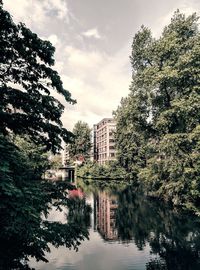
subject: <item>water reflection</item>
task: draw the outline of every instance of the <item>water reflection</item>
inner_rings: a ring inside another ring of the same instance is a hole
[[[151,252],[160,256],[160,261],[152,261],[147,264],[147,269],[200,269],[200,224],[199,219],[183,214],[178,211],[165,206],[160,202],[153,202],[141,195],[137,193],[133,196],[133,192],[129,189],[125,189],[122,194],[119,195],[119,205],[117,217],[117,223],[119,234],[122,239],[129,239],[133,238],[138,248],[140,249],[144,248],[145,244],[148,242],[151,248]]]
[[[123,188],[123,183],[118,191],[116,187],[118,184],[112,183],[109,188],[105,183],[93,182],[90,186],[80,181],[80,185],[87,190],[90,188],[94,195],[94,212],[97,229],[105,241],[116,241],[124,243],[134,242],[139,250],[144,250],[148,244],[151,248],[150,253],[157,256],[146,263],[146,269],[160,269],[175,270],[184,269],[193,270],[200,269],[200,220],[196,217],[187,215],[177,210],[165,205],[161,202],[155,202],[143,196],[141,191],[130,186]]]
[[[94,215],[96,216],[97,225],[96,223],[97,229],[103,238],[108,241],[113,240],[117,240],[118,236],[115,223],[116,219],[115,214],[116,216],[117,202],[117,196],[113,195],[109,195],[104,191],[100,192],[95,197],[94,203],[96,204]]]
[[[33,197],[27,196],[22,202],[18,200],[17,203],[18,208],[1,209],[1,215],[0,250],[0,269],[5,270],[32,269],[29,265],[29,259],[32,257],[39,261],[48,262],[46,258],[46,253],[50,252],[50,246],[58,247],[63,246],[66,248],[77,250],[83,240],[89,239],[89,233],[91,208],[86,202],[85,197],[74,196],[68,197],[68,191],[66,190],[66,186],[73,190],[75,187],[61,183],[51,184],[39,182],[37,191],[41,192],[35,196],[41,198],[34,214],[29,210],[29,206],[35,202]],[[43,188],[49,188],[46,193],[42,194]],[[22,211],[24,206],[30,211]]]
[[[44,240],[51,243],[51,253],[46,255],[50,263],[36,262],[31,262],[30,266],[38,270],[52,269],[73,270],[105,270],[172,270],[195,270],[200,269],[200,219],[196,217],[187,215],[162,203],[151,200],[144,196],[139,188],[125,182],[87,181],[79,180],[77,183],[77,188],[69,192],[70,202],[61,216],[54,206],[47,222],[48,230],[44,231]],[[2,251],[6,246],[6,249],[14,251],[8,242],[1,245]],[[78,253],[65,247],[74,247],[79,247]],[[19,268],[1,268],[4,269],[21,269]]]

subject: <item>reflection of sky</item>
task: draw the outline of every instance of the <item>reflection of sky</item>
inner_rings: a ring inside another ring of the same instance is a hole
[[[31,266],[39,270],[51,270],[55,269],[70,270],[111,270],[120,270],[124,269],[139,270],[145,269],[145,264],[149,261],[151,256],[149,254],[150,249],[147,245],[144,251],[139,251],[134,243],[126,244],[120,244],[117,242],[111,244],[107,243],[101,239],[100,235],[96,232],[90,231],[90,239],[83,242],[80,247],[78,252],[61,247],[57,249],[52,246],[52,253],[47,255],[47,259],[49,260],[49,264],[43,263],[32,263]]]
[[[92,228],[90,231],[90,240],[85,240],[81,245],[78,252],[61,247],[57,248],[51,247],[51,253],[46,256],[49,261],[50,262],[46,264],[41,262],[37,263],[31,260],[31,267],[33,267],[37,270],[51,270],[55,269],[66,270],[112,270],[129,270],[127,269],[136,270],[141,270],[146,269],[145,265],[150,259],[156,257],[150,254],[150,249],[148,244],[143,251],[139,251],[133,242],[128,244],[123,244],[118,242],[118,241],[110,243],[104,241],[101,237],[98,232],[94,232]],[[64,222],[64,215],[58,211],[54,209],[49,217],[51,220]],[[93,208],[93,198],[89,196],[87,201]]]
[[[62,211],[58,210],[57,209],[56,207],[52,207],[52,208],[47,218],[49,220],[47,221],[55,222],[59,222],[63,224],[67,222],[66,220],[67,210],[65,207],[59,207],[63,210]]]

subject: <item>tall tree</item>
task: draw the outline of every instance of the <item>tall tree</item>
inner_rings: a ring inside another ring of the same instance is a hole
[[[122,98],[121,103],[117,110],[114,113],[114,117],[116,118],[117,122],[115,135],[116,141],[117,154],[117,158],[121,166],[125,168],[127,172],[127,176],[132,178],[136,178],[140,170],[145,164],[145,160],[142,159],[143,153],[144,151],[143,146],[144,140],[143,136],[140,132],[140,129],[135,125],[133,125],[133,121],[136,125],[140,112],[138,105],[135,99],[131,94],[127,98]]]
[[[175,204],[183,205],[198,211],[200,204],[200,185],[199,181],[200,173],[199,169],[200,156],[198,151],[199,147],[199,140],[198,136],[200,127],[200,67],[199,63],[200,55],[200,35],[198,27],[198,18],[195,13],[187,17],[176,10],[169,25],[165,27],[161,37],[157,39],[153,39],[150,30],[143,26],[133,39],[131,62],[133,70],[133,79],[130,89],[131,93],[130,98],[134,106],[129,107],[129,113],[127,119],[130,119],[128,126],[134,133],[137,130],[143,140],[140,140],[145,148],[142,158],[146,163],[145,167],[138,171],[137,175],[145,184],[151,194],[164,198],[171,201]],[[141,148],[140,144],[137,148],[136,155]],[[124,134],[127,130],[126,126],[122,131]],[[120,144],[117,144],[120,151],[122,151]],[[120,119],[119,112],[115,118]],[[137,112],[138,118],[133,117]],[[131,144],[135,144],[134,139]]]
[[[61,117],[64,107],[58,100],[53,97],[53,92],[56,91],[65,97],[67,102],[74,103],[69,92],[63,88],[62,82],[57,72],[52,69],[54,62],[54,53],[55,49],[50,42],[41,40],[36,34],[31,32],[23,23],[15,24],[8,12],[3,9],[2,1],[0,1],[0,74],[0,217],[0,269],[29,269],[27,262],[31,256],[39,260],[47,261],[44,254],[50,251],[49,242],[57,247],[60,245],[76,249],[82,239],[88,236],[87,226],[83,224],[74,224],[73,220],[68,223],[50,222],[43,217],[47,217],[52,207],[60,209],[67,206],[70,214],[70,202],[67,196],[67,188],[71,187],[65,182],[59,182],[55,183],[41,180],[41,175],[48,165],[47,158],[45,153],[47,149],[57,152],[61,147],[61,140],[68,142],[73,135],[62,126]],[[84,213],[89,210],[84,201],[80,207],[79,212]],[[76,220],[77,215],[72,206],[71,210]]]
[[[85,158],[88,158],[90,153],[91,147],[91,130],[86,122],[78,121],[74,126],[73,131],[74,137],[73,141],[69,146],[69,153],[71,158],[75,158],[75,159],[81,156]]]
[[[64,107],[57,99],[53,97],[53,90],[64,96],[66,101],[71,103],[75,102],[68,91],[63,88],[63,84],[58,73],[51,68],[54,64],[54,55],[55,49],[49,41],[45,41],[41,39],[34,33],[29,30],[23,23],[15,24],[12,19],[9,13],[3,9],[2,3],[0,3],[0,49],[1,47],[0,61],[0,132],[6,135],[10,131],[16,134],[28,134],[33,141],[44,144],[49,149],[55,152],[60,148],[61,138],[68,142],[72,134],[63,127],[60,119],[64,109]]]

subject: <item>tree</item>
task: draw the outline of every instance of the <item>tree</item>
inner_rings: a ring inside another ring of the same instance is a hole
[[[141,168],[145,167],[145,160],[142,158],[144,154],[143,144],[144,140],[143,136],[138,128],[133,123],[138,123],[138,119],[140,111],[137,105],[138,105],[135,99],[131,94],[126,98],[122,98],[121,103],[117,110],[113,113],[116,120],[117,125],[116,126],[116,131],[115,135],[117,154],[117,159],[120,165],[125,168],[127,173],[127,177],[136,178]]]
[[[64,96],[66,101],[71,103],[75,102],[68,91],[64,89],[60,77],[56,71],[51,68],[54,64],[54,55],[55,49],[49,41],[45,41],[39,38],[36,34],[31,32],[23,23],[15,24],[9,13],[3,9],[2,3],[0,3],[0,46],[1,50],[0,61],[1,64],[0,69],[0,132],[5,135],[11,131],[16,134],[28,134],[34,142],[43,144],[49,149],[55,152],[60,148],[61,138],[68,142],[73,135],[63,127],[60,119],[64,109],[64,107],[57,99],[52,96],[54,90]]]
[[[62,158],[61,154],[57,154],[55,155],[51,155],[50,158],[50,168],[56,170],[57,170],[62,167]]]
[[[50,42],[41,40],[37,35],[33,33],[22,23],[16,25],[8,12],[3,9],[2,2],[0,0],[0,46],[1,50],[0,59],[0,173],[0,260],[0,269],[29,269],[27,262],[31,256],[39,260],[47,261],[44,253],[50,251],[49,242],[55,246],[64,245],[69,248],[77,249],[83,239],[88,238],[88,230],[86,224],[74,224],[70,214],[69,223],[50,222],[43,217],[48,217],[49,212],[54,206],[61,211],[63,207],[68,207],[69,213],[76,215],[80,218],[81,214],[88,214],[89,208],[84,201],[79,207],[79,212],[74,210],[74,206],[67,197],[67,190],[71,188],[67,182],[50,182],[41,180],[41,175],[48,166],[47,153],[48,149],[55,153],[61,148],[61,140],[69,141],[73,135],[63,127],[60,119],[64,108],[62,104],[51,95],[54,90],[64,96],[67,102],[74,103],[69,92],[63,88],[62,82],[57,72],[50,67],[54,64],[53,54],[55,50]]]
[[[91,147],[91,130],[86,122],[79,121],[74,125],[73,132],[74,136],[74,140],[72,142],[69,146],[69,151],[70,157],[75,158],[81,157],[88,158],[89,156],[90,151]]]
[[[23,137],[18,135],[14,137],[14,143],[17,147],[18,151],[20,151],[21,156],[23,156],[26,161],[26,167],[29,171],[29,178],[27,175],[27,178],[38,179],[40,179],[42,175],[46,170],[50,168],[50,163],[48,159],[48,154],[45,150],[44,146],[40,145],[37,145],[33,142],[32,142],[28,136],[23,136]]]
[[[21,148],[22,139],[18,139],[17,146],[3,136],[0,136],[0,195],[0,216],[1,214],[0,225],[1,229],[0,234],[0,269],[29,269],[27,265],[30,256],[34,257],[38,260],[47,261],[45,257],[45,253],[50,251],[49,244],[51,243],[55,246],[63,245],[69,248],[77,249],[81,242],[88,237],[88,227],[83,223],[73,223],[72,216],[72,212],[74,220],[79,219],[85,220],[85,214],[87,217],[87,225],[89,216],[90,208],[84,200],[77,208],[80,211],[74,212],[75,205],[68,197],[68,190],[74,188],[64,181],[48,182],[47,180],[41,181],[40,177],[41,169],[44,168],[44,153],[39,157],[40,148],[29,150],[29,147],[33,144],[23,143],[23,151]],[[47,216],[53,207],[60,211],[67,208],[70,215],[70,220],[64,224],[57,222],[48,221]]]
[[[198,212],[200,204],[200,186],[199,179],[200,175],[199,166],[200,161],[199,148],[199,137],[198,137],[200,126],[200,79],[199,75],[200,71],[199,61],[200,55],[200,33],[198,27],[198,18],[195,13],[187,17],[176,10],[169,25],[165,27],[161,37],[157,39],[152,38],[151,31],[147,28],[143,26],[133,39],[131,62],[133,70],[133,78],[130,90],[130,102],[127,120],[128,124],[121,128],[122,132],[121,137],[130,129],[129,133],[134,133],[137,131],[140,137],[140,144],[136,146],[136,150],[133,154],[136,167],[143,159],[145,162],[145,166],[137,171],[137,176],[144,183],[149,194],[160,197],[191,209]],[[121,113],[124,117],[127,113],[122,106],[117,113],[116,117],[118,121],[117,125],[120,127]],[[144,148],[142,156],[137,162],[138,153]],[[123,150],[118,139],[118,150],[120,154]],[[130,141],[131,145],[137,144],[135,138]],[[133,156],[127,158],[132,163]]]

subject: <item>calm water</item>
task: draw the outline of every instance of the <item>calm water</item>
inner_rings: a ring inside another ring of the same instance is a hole
[[[89,183],[79,180],[77,185],[79,191],[72,191],[70,195],[72,199],[78,197],[81,199],[86,197],[86,202],[91,206],[92,210],[90,220],[87,221],[89,233],[89,240],[82,241],[78,251],[69,250],[64,247],[55,248],[51,246],[51,253],[46,255],[50,263],[36,262],[31,260],[30,266],[40,270],[48,269],[77,270],[140,270],[145,269],[149,270],[154,269],[170,270],[189,269],[193,270],[200,269],[200,220],[196,218],[183,215],[177,211],[165,206],[160,203],[151,201],[141,195],[139,191],[123,183],[111,183],[99,182]],[[58,220],[63,223],[67,222],[66,218],[67,214],[67,210],[60,212],[53,209],[48,219],[53,221]]]

